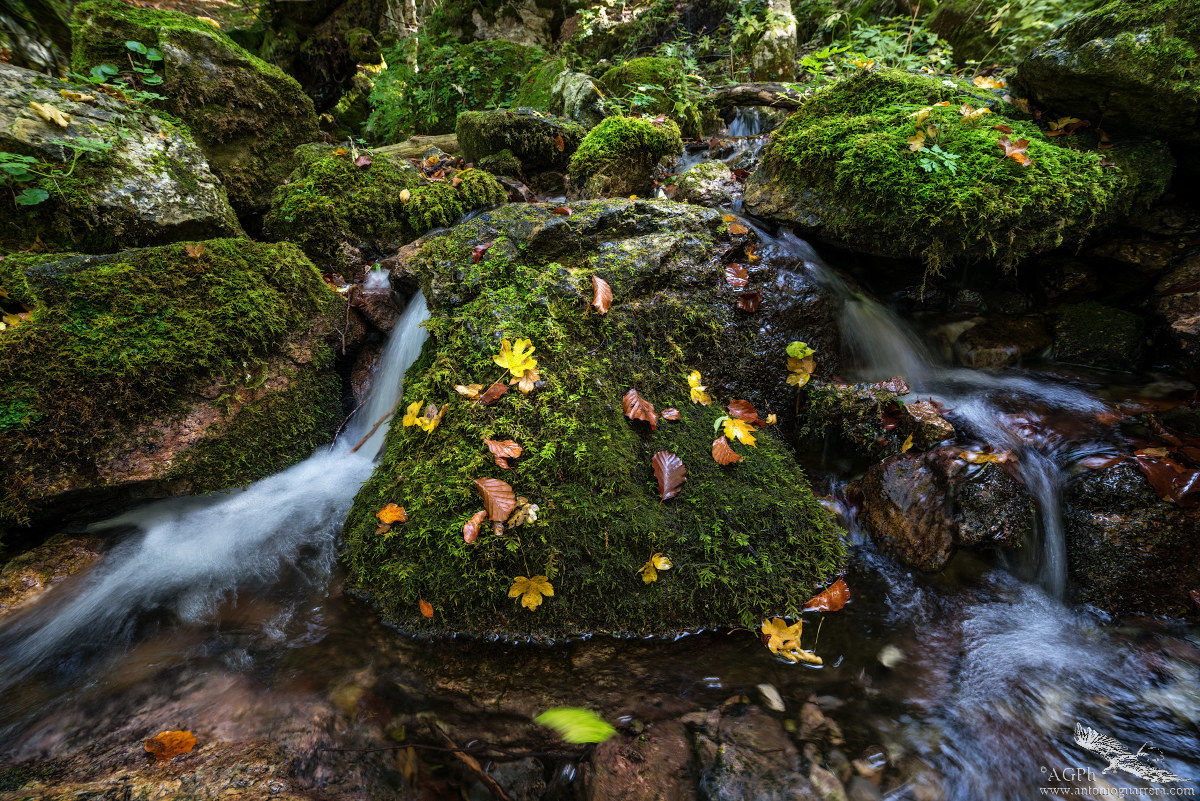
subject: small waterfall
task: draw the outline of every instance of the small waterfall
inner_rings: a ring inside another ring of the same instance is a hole
[[[188,622],[204,621],[219,604],[244,589],[271,584],[284,566],[307,558],[316,580],[324,580],[333,561],[332,546],[358,488],[368,478],[388,427],[382,424],[356,452],[351,451],[399,399],[405,370],[417,359],[427,335],[420,325],[429,317],[424,298],[419,292],[411,301],[390,335],[366,405],[331,448],[322,448],[302,463],[235,491],[155,502],[94,526],[94,530],[132,529],[138,531],[116,546],[77,588],[60,598],[54,594],[0,632],[0,688],[13,683],[31,671],[52,665],[56,659],[101,651],[134,637],[146,620],[164,613]]]

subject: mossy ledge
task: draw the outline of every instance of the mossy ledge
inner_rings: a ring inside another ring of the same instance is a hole
[[[769,429],[758,432],[757,448],[738,445],[745,461],[721,468],[710,454],[719,407],[692,404],[685,375],[694,367],[719,372],[720,361],[739,358],[728,328],[729,299],[720,300],[721,253],[731,250],[719,213],[682,204],[627,200],[574,204],[572,216],[557,215],[545,205],[518,204],[487,212],[423,242],[405,266],[420,278],[431,307],[430,342],[406,376],[403,404],[449,404],[440,425],[428,435],[416,427],[392,426],[379,467],[357,496],[346,526],[343,556],[353,589],[372,598],[387,620],[423,632],[551,638],[593,633],[662,634],[713,626],[754,625],[763,614],[796,614],[809,594],[837,574],[847,554],[841,533],[818,502],[788,448]],[[465,544],[462,526],[482,505],[472,479],[498,477],[541,508],[536,521]],[[503,339],[531,338],[543,383],[526,396],[513,388],[494,405],[483,406],[456,393],[456,385],[491,383],[508,375],[492,361]],[[689,472],[679,496],[664,502],[658,496],[650,460],[660,450],[681,456]],[[660,411],[675,406],[681,419],[660,421],[656,430],[623,416],[622,396],[634,387]],[[548,575],[556,593],[533,612],[506,595],[516,576]],[[526,452],[511,470],[496,466],[482,439],[515,439]],[[592,274],[610,282],[616,299],[604,317],[590,307]],[[405,506],[409,521],[380,534],[376,512],[390,502]],[[658,551],[674,564],[653,583],[644,583],[638,569]],[[418,610],[420,599],[432,604],[435,616],[427,621]],[[473,247],[491,242],[484,258],[475,263]]]

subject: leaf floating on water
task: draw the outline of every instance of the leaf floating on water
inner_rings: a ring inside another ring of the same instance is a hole
[[[769,621],[764,621],[761,627],[764,643],[772,653],[792,663],[802,662],[815,665],[823,665],[823,660],[811,652],[803,649],[800,644],[802,629],[802,621],[789,625],[782,618],[775,618]]]
[[[198,741],[190,731],[174,731],[164,731],[153,737],[144,741],[145,751],[153,756],[157,760],[167,760],[192,751]]]
[[[730,401],[728,409],[731,416],[755,425],[762,425],[763,421],[760,418],[754,406],[746,400],[735,399]]]
[[[546,711],[534,719],[536,723],[552,729],[566,742],[580,744],[604,742],[616,734],[616,730],[593,711],[583,708],[561,707]]]
[[[671,421],[677,421],[681,419],[681,415],[678,409],[672,408],[666,408],[661,414],[661,418]]]
[[[468,544],[474,543],[477,539],[480,532],[480,528],[488,516],[487,510],[479,510],[464,524],[463,531],[464,541]]]
[[[733,451],[726,437],[722,436],[713,441],[711,450],[714,460],[723,466],[735,463],[742,460],[742,456]]]
[[[657,481],[659,494],[662,500],[669,500],[678,494],[687,476],[687,470],[682,460],[675,454],[665,451],[660,451],[655,454],[652,459],[653,470]]]
[[[747,268],[743,265],[734,263],[726,266],[725,271],[725,278],[728,285],[735,288],[743,288],[747,286],[749,282],[749,273]]]
[[[1125,457],[1118,454],[1094,454],[1078,460],[1077,464],[1089,469],[1106,469],[1124,461]]]
[[[993,463],[1000,464],[1010,461],[1015,461],[1015,457],[1011,451],[1006,451],[997,453],[984,451],[968,450],[962,450],[959,454],[960,458],[972,464],[984,464]]]
[[[500,441],[484,438],[484,442],[493,456],[494,460],[499,467],[507,469],[513,466],[509,460],[515,459],[520,457],[523,451],[522,446],[518,443],[510,439],[508,440]]]
[[[632,420],[641,420],[649,423],[652,429],[656,429],[658,421],[658,416],[652,403],[644,399],[636,390],[631,388],[623,398],[623,407],[625,415]]]
[[[515,494],[511,486],[505,482],[495,478],[476,478],[474,482],[483,499],[486,511],[490,520],[502,522],[506,520],[516,506],[516,499]]]
[[[850,590],[844,580],[840,578],[825,590],[807,601],[802,611],[812,611],[833,612],[841,610],[850,600]]]
[[[649,583],[656,582],[658,578],[658,572],[669,570],[672,566],[671,561],[661,553],[655,553],[650,558],[639,570],[644,583]]]
[[[479,397],[479,401],[482,405],[487,406],[494,404],[507,392],[508,388],[506,384],[502,381],[497,381],[490,387]]]
[[[591,279],[592,283],[594,298],[591,305],[602,315],[608,312],[613,299],[613,293],[611,287],[605,280],[593,275]]]
[[[532,611],[541,605],[543,597],[554,597],[554,590],[547,577],[543,575],[538,575],[530,578],[524,577],[516,577],[513,584],[508,593],[508,597],[513,598],[520,597],[520,602],[522,606]]]
[[[427,601],[421,597],[418,602],[420,614],[427,619],[431,619],[434,615],[434,610],[432,605]]]

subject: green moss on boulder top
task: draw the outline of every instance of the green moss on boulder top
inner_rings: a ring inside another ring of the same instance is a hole
[[[461,113],[458,118],[456,131],[463,158],[472,163],[480,164],[482,159],[507,150],[519,161],[521,174],[530,181],[545,173],[566,173],[572,156],[586,134],[583,126],[565,119],[542,115],[531,109],[519,109]]]
[[[648,195],[652,192],[655,166],[664,158],[679,156],[683,149],[678,127],[670,121],[659,123],[643,118],[623,117],[609,117],[587,133],[568,165],[574,193],[588,197]]]
[[[796,613],[807,597],[840,569],[846,554],[841,535],[814,497],[789,448],[768,429],[757,432],[757,448],[735,444],[745,460],[723,468],[710,455],[714,423],[724,410],[691,403],[686,375],[692,368],[716,376],[724,363],[743,383],[708,387],[720,403],[758,382],[739,368],[763,346],[760,319],[736,310],[722,281],[725,260],[737,251],[717,211],[668,202],[614,201],[575,204],[572,216],[555,215],[547,206],[513,203],[425,240],[403,267],[420,278],[431,309],[427,350],[406,375],[403,404],[448,404],[441,424],[430,433],[396,424],[389,433],[380,466],[357,497],[347,523],[344,557],[355,589],[371,596],[389,620],[419,629],[513,636],[572,636],[587,632],[666,633],[707,626],[755,624],[765,614]],[[503,338],[532,340],[541,381],[528,396],[514,389],[487,407],[458,395],[454,386],[508,378],[493,360]],[[494,535],[488,523],[473,546],[464,542],[463,525],[482,505],[472,479],[499,478],[540,509],[535,520]],[[660,500],[650,462],[658,450],[680,456],[689,472],[677,498]],[[515,576],[548,575],[556,593],[532,613],[507,596]],[[621,398],[633,387],[661,412],[675,406],[681,419],[659,421],[656,429],[624,417]],[[510,470],[499,468],[482,439],[514,439],[525,451]],[[593,274],[611,283],[615,299],[606,316],[589,309]],[[380,535],[376,512],[390,502],[405,506],[409,520]],[[652,554],[662,552],[674,565],[651,584],[637,572]],[[434,618],[425,621],[418,609],[419,598],[433,604]],[[490,242],[485,258],[475,262],[473,248]]]
[[[83,0],[73,11],[72,67],[85,75],[96,64],[126,65],[130,56],[124,42],[135,41],[160,50],[162,83],[153,89],[167,98],[157,104],[186,123],[223,183],[232,204],[240,215],[259,215],[267,209],[272,191],[292,169],[291,154],[298,145],[318,137],[317,121],[312,102],[294,79],[248,52],[213,27],[187,14],[130,6],[118,0]]]
[[[429,181],[410,163],[374,151],[368,167],[355,166],[355,154],[332,146],[308,145],[297,150],[299,165],[286,183],[276,190],[270,211],[264,220],[264,231],[270,239],[295,241],[324,271],[342,272],[391,253],[432,228],[450,225],[465,213],[486,206],[504,203],[508,195],[495,179],[483,169],[459,171],[443,180]]]
[[[554,58],[532,68],[520,81],[513,103],[514,107],[527,107],[550,112],[553,97],[552,90],[561,73],[567,71],[567,63],[565,58]]]
[[[679,59],[656,57],[642,57],[628,60],[608,70],[601,76],[600,83],[611,97],[630,98],[637,93],[650,99],[648,104],[636,107],[637,111],[653,115],[661,114],[675,121],[684,136],[697,137],[702,133],[702,119],[696,104],[687,102],[689,82],[694,83],[696,79],[688,75]]]
[[[816,93],[773,134],[760,166],[747,181],[745,203],[751,213],[795,225],[811,235],[849,249],[882,256],[919,259],[935,272],[957,261],[986,261],[1012,267],[1026,256],[1064,245],[1077,245],[1090,232],[1157,198],[1165,190],[1174,164],[1167,150],[1157,143],[1128,143],[1103,152],[1087,146],[1081,136],[1060,144],[995,96],[955,80],[885,70],[863,71]],[[1009,126],[1009,140],[1027,139],[1031,167],[1006,158],[995,125]],[[910,137],[936,125],[936,152],[927,139],[923,150],[910,149]],[[971,117],[963,116],[961,106],[990,108],[992,113]]]

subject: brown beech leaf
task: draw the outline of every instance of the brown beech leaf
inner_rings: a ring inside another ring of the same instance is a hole
[[[594,295],[594,299],[591,305],[596,308],[600,314],[606,314],[610,307],[613,299],[613,293],[611,287],[605,280],[593,275],[591,279]]]
[[[1004,134],[1012,134],[1013,130],[1010,126],[1006,125],[994,125],[996,126],[991,126],[992,130],[998,131]]]
[[[481,261],[483,257],[493,244],[492,241],[474,246],[472,253],[472,261],[477,264]]]
[[[431,619],[434,614],[434,610],[431,604],[427,601],[421,598],[418,603],[420,614],[427,619]]]
[[[502,480],[491,478],[478,478],[474,481],[484,501],[485,509],[490,520],[502,522],[506,520],[516,506],[516,496],[511,486]]]
[[[737,304],[738,308],[744,311],[751,312],[757,311],[763,299],[761,292],[756,291],[752,292],[743,292],[738,295]]]
[[[1088,469],[1106,469],[1124,461],[1125,457],[1118,454],[1095,454],[1082,458],[1077,463]]]
[[[563,138],[561,133],[556,135],[555,142],[555,147],[559,152],[563,152],[565,149],[565,142]]]
[[[623,406],[625,414],[630,420],[641,420],[649,423],[652,429],[657,429],[658,416],[653,405],[639,394],[636,389],[630,389],[623,398]]]
[[[728,232],[733,235],[738,236],[747,234],[749,230],[746,226],[740,223],[734,222],[728,224]]]
[[[813,611],[832,612],[841,610],[850,599],[850,591],[843,579],[840,578],[829,587],[809,600],[803,607],[803,611]]]
[[[764,423],[751,403],[745,400],[735,399],[730,401],[728,409],[731,416],[756,425],[763,425]]]
[[[507,392],[508,388],[506,384],[502,381],[497,381],[482,394],[479,398],[479,402],[485,406],[493,404],[497,401]]]
[[[1200,470],[1190,469],[1173,459],[1155,455],[1166,449],[1156,448],[1148,448],[1137,451],[1133,458],[1137,466],[1145,476],[1161,499],[1170,501],[1186,508],[1196,506],[1200,501]]]
[[[729,442],[725,436],[721,436],[712,442],[712,455],[715,461],[724,466],[741,461],[743,457],[735,452],[730,446]]]
[[[518,443],[512,440],[497,441],[485,438],[484,441],[498,466],[507,469],[513,466],[509,460],[519,458],[523,451],[522,446]]]
[[[372,164],[372,160],[370,156],[364,153],[360,155],[355,159],[354,164],[357,167],[364,168],[369,166]]]
[[[687,470],[682,460],[675,454],[665,451],[659,451],[652,457],[653,470],[656,477],[660,496],[664,501],[676,496],[680,490],[687,476]]]
[[[195,746],[198,739],[189,731],[164,731],[144,741],[144,747],[147,753],[151,754],[157,760],[167,760],[179,755],[189,753]]]
[[[469,544],[474,543],[477,539],[482,525],[487,517],[487,510],[478,510],[467,522],[463,528],[463,533],[464,541]]]
[[[725,271],[725,278],[728,285],[735,288],[743,288],[747,286],[749,281],[749,273],[747,268],[743,265],[735,263],[726,266]]]
[[[570,216],[572,214],[572,210],[565,206],[561,206],[555,208],[551,210],[551,213],[558,215],[566,216]]]
[[[661,414],[661,418],[671,421],[677,421],[681,419],[681,415],[678,409],[671,407],[664,410]]]
[[[205,245],[202,243],[189,243],[184,245],[184,248],[188,256],[193,259],[198,259],[202,257],[205,251]]]

